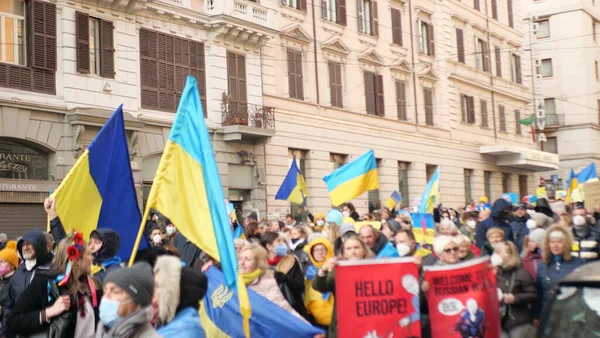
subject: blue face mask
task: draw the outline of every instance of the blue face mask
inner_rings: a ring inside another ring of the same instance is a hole
[[[281,243],[283,244],[279,244],[275,249],[275,251],[276,255],[282,257],[286,255],[288,251],[288,249],[285,243]]]
[[[113,300],[103,297],[99,309],[99,314],[100,320],[106,327],[112,328],[122,321],[122,318],[118,314],[119,305],[131,303],[130,302],[120,303],[117,301]]]

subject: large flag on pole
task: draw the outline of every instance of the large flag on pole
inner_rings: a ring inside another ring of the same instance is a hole
[[[333,172],[323,178],[326,183],[332,204],[338,206],[359,196],[363,193],[367,191],[378,189],[380,185],[378,176],[377,165],[373,150],[369,151],[357,159],[337,169]]]
[[[303,204],[307,195],[307,190],[305,180],[301,172],[298,167],[296,162],[296,158],[294,157],[290,168],[287,175],[284,180],[275,197],[276,200],[286,200],[296,204]]]
[[[439,199],[439,165],[436,170],[426,186],[421,199],[421,204],[419,209],[419,213],[432,213],[436,203],[438,203]]]
[[[189,75],[179,103],[175,119],[167,142],[148,198],[144,217],[139,229],[138,240],[140,239],[144,228],[144,224],[150,209],[155,209],[165,216],[169,218],[183,236],[209,255],[220,262],[227,287],[238,291],[240,308],[243,317],[245,335],[249,336],[249,320],[251,311],[246,288],[238,274],[237,262],[232,232],[220,178],[208,131],[206,127],[196,79]],[[129,264],[133,264],[133,254]],[[241,325],[232,321],[231,325]]]
[[[57,213],[66,231],[75,229],[88,237],[92,231],[101,228],[113,229],[120,235],[120,246],[118,255],[123,258],[129,257],[135,242],[141,218],[130,163],[130,158],[125,131],[122,104],[116,110],[88,147],[78,159],[73,167],[55,191],[51,195],[56,201]],[[142,249],[149,247],[145,239],[138,246]]]

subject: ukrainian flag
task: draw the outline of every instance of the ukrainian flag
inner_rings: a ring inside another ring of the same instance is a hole
[[[57,213],[66,231],[74,228],[88,238],[93,229],[106,228],[116,231],[120,237],[119,257],[127,258],[131,254],[136,238],[141,218],[130,163],[130,158],[124,124],[122,105],[116,110],[88,147],[78,159],[73,167],[52,195],[56,201]],[[149,247],[145,239],[138,246],[142,249]]]
[[[391,210],[395,209],[396,205],[402,201],[402,197],[400,193],[396,191],[394,191],[391,195],[386,202],[386,207]]]
[[[228,289],[237,289],[239,296],[239,302],[244,319],[244,335],[249,336],[248,320],[252,314],[245,286],[239,277],[233,237],[219,175],[208,131],[206,127],[196,79],[188,75],[174,122],[153,182],[147,202],[145,214],[139,229],[138,240],[141,236],[150,209],[155,209],[171,220],[183,236],[220,263]],[[230,325],[241,326],[242,323],[231,322]],[[134,262],[132,257],[130,264]]]
[[[286,200],[299,205],[303,204],[307,195],[307,190],[305,180],[301,172],[298,167],[296,162],[296,158],[294,157],[290,168],[287,175],[277,193],[275,197],[276,200]]]
[[[323,178],[326,183],[332,204],[338,206],[359,196],[366,191],[379,189],[380,185],[378,176],[377,165],[373,150],[369,151],[357,159],[335,170],[335,171]]]
[[[432,213],[435,206],[439,199],[439,166],[438,166],[432,177],[426,186],[421,199],[421,204],[419,209],[419,213]]]
[[[576,175],[575,174],[573,169],[571,169],[569,181],[569,187],[567,192],[566,201],[569,202],[582,202],[583,200],[580,189],[579,188],[579,181]]]

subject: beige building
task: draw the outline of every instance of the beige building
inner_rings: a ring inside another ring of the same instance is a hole
[[[552,174],[558,174],[561,181],[558,185],[563,187],[572,168],[577,172],[592,162],[600,163],[600,155],[597,150],[597,146],[600,141],[600,97],[598,93],[600,88],[600,54],[598,50],[600,39],[598,32],[600,28],[600,1],[578,1],[574,0],[548,1],[528,0],[526,5],[528,14],[524,21],[531,53],[527,57],[527,61],[536,74],[532,86],[535,90],[538,116],[546,116],[538,119],[538,134],[545,134],[546,141],[539,142],[539,148],[560,155],[560,167],[558,171],[552,171],[542,174],[548,181]]]

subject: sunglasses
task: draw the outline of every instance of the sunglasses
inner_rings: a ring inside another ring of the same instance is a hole
[[[444,249],[444,252],[448,254],[453,253],[451,252],[458,253],[460,249],[459,247],[456,247],[452,248]]]

